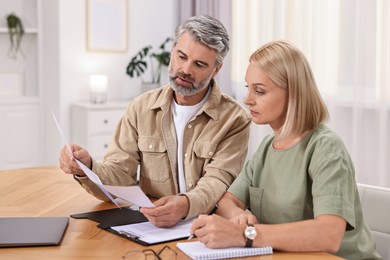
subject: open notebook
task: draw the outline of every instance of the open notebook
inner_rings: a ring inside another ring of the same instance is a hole
[[[192,259],[218,259],[235,258],[251,256],[271,254],[274,252],[271,247],[252,248],[238,247],[219,249],[212,249],[208,248],[202,243],[198,241],[194,242],[181,242],[177,243],[177,247],[181,250],[188,256]]]

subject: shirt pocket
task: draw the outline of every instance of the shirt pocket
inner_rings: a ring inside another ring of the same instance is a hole
[[[199,158],[210,159],[214,156],[217,146],[218,145],[210,142],[195,142],[194,145],[194,151],[195,155]]]
[[[166,146],[164,140],[159,138],[151,137],[139,137],[138,146],[141,153],[141,178],[146,178],[158,182],[165,182],[169,178],[170,172],[170,166]]]
[[[249,189],[249,200],[250,210],[256,217],[259,222],[260,224],[261,222],[261,213],[262,199],[264,190],[263,188],[250,186]]]

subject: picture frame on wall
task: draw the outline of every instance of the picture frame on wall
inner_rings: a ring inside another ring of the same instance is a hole
[[[127,24],[128,20],[127,16],[128,8],[127,0],[87,0],[87,44],[87,50],[90,51],[117,52],[127,52]]]
[[[24,94],[24,89],[23,72],[21,71],[0,71],[0,97],[14,97],[23,96]]]

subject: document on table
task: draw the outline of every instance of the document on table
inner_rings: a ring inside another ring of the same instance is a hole
[[[190,236],[190,229],[192,224],[192,220],[178,222],[176,226],[169,228],[159,228],[155,226],[149,222],[145,222],[134,224],[115,226],[111,227],[111,229],[122,235],[123,235],[136,241],[140,241],[144,242],[148,244],[152,244],[170,241],[180,239],[186,238]]]
[[[116,206],[120,208],[120,207],[115,200],[111,195],[112,194],[120,198],[130,202],[138,206],[143,207],[150,207],[154,208],[155,206],[145,194],[138,186],[115,186],[103,185],[99,177],[91,170],[81,162],[78,159],[74,158],[76,162],[90,180],[96,184],[102,191]],[[69,150],[72,155],[73,155],[70,145],[66,137],[55,116],[54,112],[52,112],[53,118],[55,123],[57,127],[61,138]]]

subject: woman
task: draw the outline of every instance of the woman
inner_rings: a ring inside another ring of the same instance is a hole
[[[349,259],[382,259],[375,250],[375,243],[368,228],[364,222],[351,159],[341,139],[324,125],[328,117],[328,112],[318,90],[310,67],[304,55],[292,45],[283,41],[275,41],[265,45],[251,55],[245,78],[248,90],[245,103],[249,107],[252,119],[257,124],[267,124],[273,129],[273,134],[266,137],[262,142],[251,160],[247,162],[241,173],[218,203],[217,215],[206,216],[202,215],[194,221],[191,230],[207,247],[216,248],[239,246],[252,246],[256,247],[271,246],[276,250],[289,251],[325,251]]]

